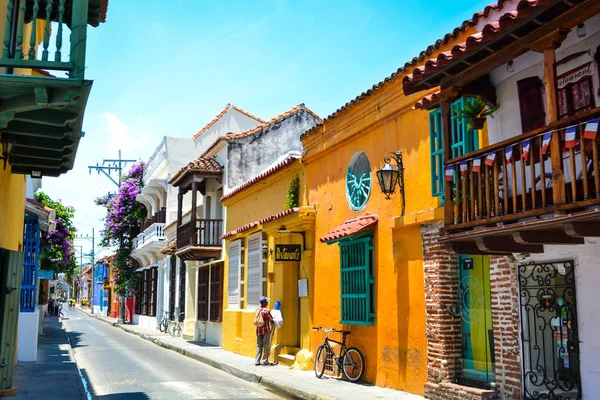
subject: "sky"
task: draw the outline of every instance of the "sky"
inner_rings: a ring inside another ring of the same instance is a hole
[[[487,0],[424,0],[368,1],[338,0],[301,1],[273,0],[268,1],[158,0],[110,0],[106,21],[97,28],[88,27],[86,78],[94,81],[83,123],[84,136],[81,140],[73,170],[57,178],[42,178],[42,191],[76,209],[75,222],[79,235],[91,237],[93,228],[98,243],[105,209],[94,204],[94,199],[116,190],[116,186],[107,178],[94,172],[90,175],[88,166],[117,157],[119,149],[125,159],[148,160],[163,136],[190,137],[207,123],[230,102],[265,120],[302,103],[324,118],[346,103],[388,76],[491,2]],[[77,239],[86,254],[91,250],[91,240]]]

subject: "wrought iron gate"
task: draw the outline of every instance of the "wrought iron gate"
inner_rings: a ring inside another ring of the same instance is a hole
[[[581,390],[577,320],[574,261],[564,261],[551,263],[520,265],[518,269],[520,292],[523,381],[523,398],[528,399],[581,400]]]

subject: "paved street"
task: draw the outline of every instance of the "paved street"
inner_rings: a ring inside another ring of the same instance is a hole
[[[64,325],[68,333],[78,366],[94,399],[198,399],[273,399],[282,397],[266,390],[261,386],[241,380],[221,371],[150,343],[87,316],[78,311],[63,309],[65,314]]]

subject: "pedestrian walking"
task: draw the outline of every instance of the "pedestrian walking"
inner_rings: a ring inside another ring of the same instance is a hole
[[[264,296],[260,298],[260,307],[255,312],[255,319],[254,323],[256,327],[257,342],[257,346],[255,362],[255,366],[264,365],[274,365],[274,363],[269,362],[271,339],[271,334],[273,327],[273,318],[268,307],[269,299]]]

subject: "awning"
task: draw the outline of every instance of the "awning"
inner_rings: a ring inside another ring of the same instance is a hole
[[[339,226],[335,228],[319,239],[321,243],[330,243],[354,235],[361,233],[369,229],[378,222],[378,215],[366,215],[357,218],[345,221]]]

